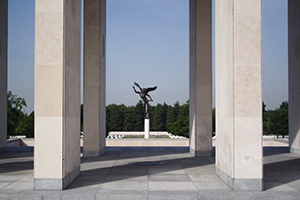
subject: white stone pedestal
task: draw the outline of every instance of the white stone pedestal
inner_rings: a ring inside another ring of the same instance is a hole
[[[145,134],[144,137],[145,139],[149,139],[150,133],[150,119],[145,119],[144,124],[144,130]]]

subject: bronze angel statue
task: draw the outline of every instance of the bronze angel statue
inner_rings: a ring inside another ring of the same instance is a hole
[[[149,101],[153,101],[153,100],[149,94],[148,93],[148,92],[153,91],[157,89],[157,86],[153,87],[145,88],[141,88],[139,84],[135,82],[134,81],[134,85],[138,87],[140,90],[141,91],[137,91],[133,85],[133,88],[135,93],[139,94],[144,103],[145,107],[146,118],[149,118],[148,108],[149,104],[148,103]]]

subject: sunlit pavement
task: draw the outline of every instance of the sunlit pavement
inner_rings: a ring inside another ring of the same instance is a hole
[[[188,151],[188,147],[108,147],[105,154],[100,157],[82,157],[81,173],[69,187],[63,191],[34,191],[33,176],[33,148],[27,147],[9,147],[7,153],[0,155],[0,199],[117,199],[232,199],[300,199],[300,156],[288,153],[288,147],[264,147],[264,191],[260,192],[242,191],[233,191],[216,176],[215,171],[215,157],[205,158],[193,157]]]

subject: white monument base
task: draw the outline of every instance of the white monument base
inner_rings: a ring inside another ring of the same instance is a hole
[[[150,119],[145,119],[144,124],[144,134],[145,132],[144,137],[145,139],[149,139],[150,133]]]

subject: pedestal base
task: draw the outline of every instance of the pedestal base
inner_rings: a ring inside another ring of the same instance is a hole
[[[105,151],[105,148],[101,149],[103,150],[97,151],[84,151],[83,154],[84,157],[94,157],[103,155]]]
[[[147,139],[148,139],[150,135],[150,119],[145,119],[144,122],[144,133],[145,131],[144,138]]]
[[[66,177],[59,179],[61,178],[42,178],[34,179],[34,186],[35,190],[64,190],[75,178],[79,176],[80,172],[80,166],[77,167],[77,168],[68,175]]]
[[[216,168],[216,173],[219,178],[225,182],[228,186],[234,190],[239,191],[237,190],[243,191],[241,190],[248,191],[262,191],[263,189],[263,180],[261,179],[235,179],[231,177],[227,174],[225,173],[217,167]]]

